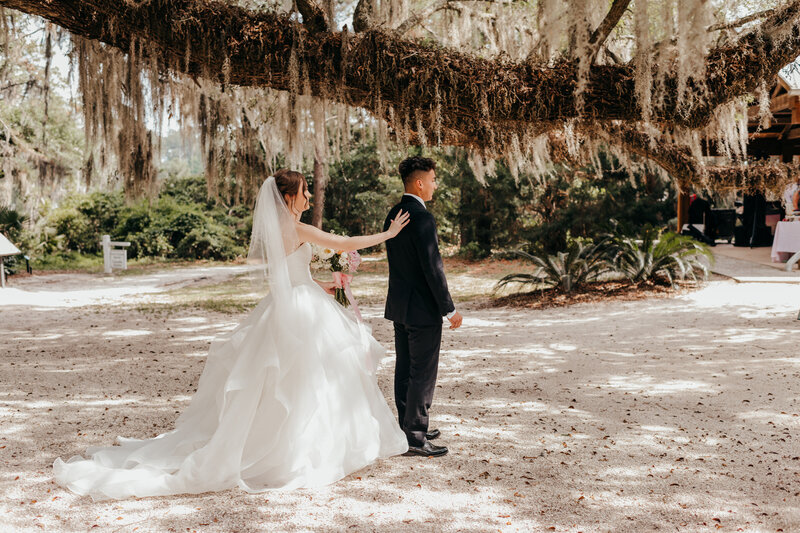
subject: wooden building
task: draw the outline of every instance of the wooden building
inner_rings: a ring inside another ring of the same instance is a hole
[[[748,128],[749,132],[748,155],[757,158],[780,158],[782,162],[791,163],[796,155],[800,155],[800,62],[795,62],[780,71],[777,82],[770,92],[770,108],[773,115],[768,128],[761,128],[759,118],[759,105],[752,105],[748,111]]]
[[[800,156],[800,58],[793,63],[783,68],[779,73],[776,84],[770,88],[770,109],[772,117],[767,127],[762,127],[759,117],[760,107],[757,102],[748,108],[748,156],[759,159],[772,158],[787,163],[795,162],[795,157]],[[689,193],[680,193],[678,199],[678,229],[688,222]],[[708,156],[717,156],[713,151],[713,146],[706,145],[703,150],[710,149]]]

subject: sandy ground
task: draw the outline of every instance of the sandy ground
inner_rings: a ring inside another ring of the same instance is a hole
[[[486,308],[478,301],[458,304],[466,316],[462,330],[445,332],[432,421],[452,453],[439,459],[400,457],[382,461],[321,490],[274,491],[254,496],[239,491],[97,503],[69,493],[52,482],[52,460],[82,453],[87,446],[112,444],[116,435],[149,437],[169,429],[193,391],[211,338],[233,327],[242,316],[184,307],[165,314],[139,310],[134,304],[177,285],[225,279],[237,270],[212,274],[186,269],[168,274],[110,279],[94,276],[70,276],[68,281],[34,275],[0,296],[0,531],[391,531],[800,531],[800,284],[712,281],[700,290],[666,298],[586,304],[538,311]],[[391,325],[380,318],[381,307],[374,302],[362,308],[379,341],[391,348]],[[380,385],[391,405],[392,352],[379,372]]]

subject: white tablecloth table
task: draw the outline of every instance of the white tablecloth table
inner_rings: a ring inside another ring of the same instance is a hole
[[[773,262],[786,262],[792,255],[800,250],[800,221],[781,221],[776,225],[771,254],[771,258]]]

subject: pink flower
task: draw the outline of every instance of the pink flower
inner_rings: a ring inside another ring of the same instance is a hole
[[[352,251],[349,255],[349,272],[355,272],[358,268],[362,261],[360,256],[357,251]]]

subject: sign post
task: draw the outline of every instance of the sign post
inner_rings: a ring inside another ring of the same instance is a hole
[[[111,274],[113,269],[122,270],[127,270],[127,252],[126,247],[130,246],[130,242],[120,241],[111,241],[109,235],[103,235],[100,243],[103,249],[104,269],[104,273],[108,275]]]

